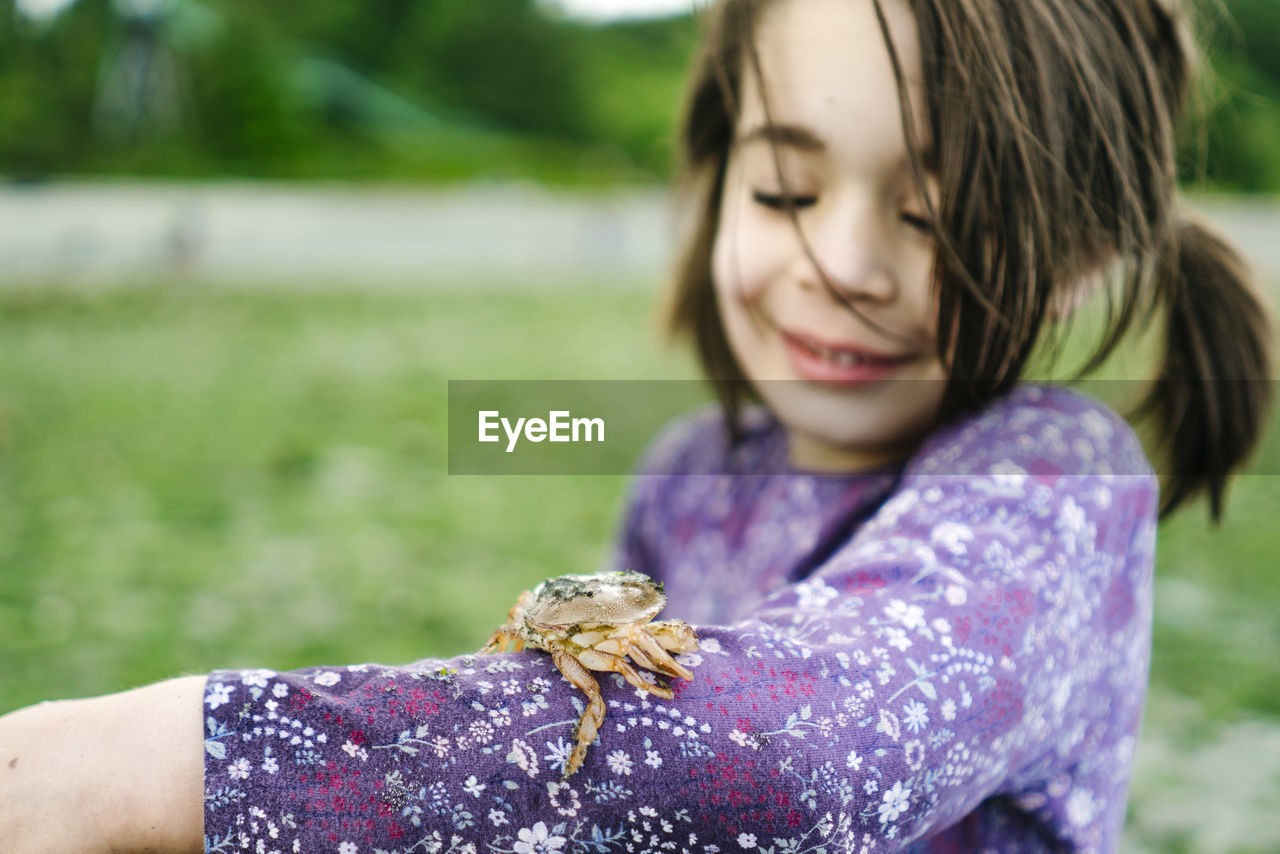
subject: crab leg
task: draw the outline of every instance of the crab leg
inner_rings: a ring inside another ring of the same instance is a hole
[[[630,652],[631,656],[648,668],[669,676],[678,676],[687,680],[693,680],[693,673],[675,660],[653,635],[643,626],[636,626],[629,629]],[[642,655],[649,663],[639,660]]]
[[[580,663],[592,670],[606,672],[618,672],[634,687],[666,699],[672,699],[674,695],[669,687],[654,684],[646,681],[634,667],[621,656],[595,649],[585,649],[575,657]]]
[[[601,695],[597,681],[583,665],[569,653],[559,649],[550,651],[553,662],[564,677],[587,696],[588,704],[579,720],[574,733],[577,742],[566,763],[562,779],[569,777],[578,770],[584,760],[589,745],[594,741],[605,716],[605,703]]]
[[[507,623],[494,632],[484,647],[480,650],[480,654],[485,654],[504,651],[510,643],[514,651],[521,651],[524,646],[524,639],[520,636],[518,627],[522,622],[527,609],[533,604],[534,598],[531,591],[523,591],[509,610]]]
[[[666,650],[680,653],[696,651],[699,647],[699,639],[693,628],[681,620],[669,620],[649,623],[647,627],[649,634]]]
[[[524,645],[524,640],[516,633],[510,630],[508,626],[504,626],[493,633],[484,647],[480,650],[480,654],[486,654],[505,651],[509,643],[514,651],[520,651]]]
[[[628,653],[633,660],[640,666],[652,672],[664,674],[668,676],[679,675],[670,671],[665,665],[658,661],[656,661],[637,643],[629,646]]]

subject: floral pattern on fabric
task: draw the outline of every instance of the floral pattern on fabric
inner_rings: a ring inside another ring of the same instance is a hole
[[[934,435],[902,469],[841,478],[785,472],[785,435],[763,415],[739,448],[726,448],[716,412],[682,418],[655,443],[638,475],[612,565],[647,572],[665,581],[670,615],[697,623],[702,648],[681,657],[696,679],[675,682],[675,700],[652,700],[611,674],[600,679],[608,710],[599,738],[576,776],[560,779],[583,700],[541,652],[293,671],[218,671],[209,677],[205,699],[205,833],[208,852],[515,852],[730,852],[1115,851],[1146,684],[1156,497],[1155,481],[1128,426],[1100,404],[1071,392],[1026,386]]]

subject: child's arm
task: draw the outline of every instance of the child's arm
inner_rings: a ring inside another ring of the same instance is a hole
[[[170,854],[201,851],[203,847],[201,722],[199,705],[205,677],[185,677],[130,691],[92,699],[43,703],[0,717],[0,850],[8,854],[77,854],[81,852],[152,852]]]
[[[560,677],[545,654],[530,651],[425,662],[404,669],[373,666],[214,673],[207,692],[206,817],[209,844],[232,850],[241,842],[343,852],[591,851],[658,850],[858,850],[866,838],[888,853],[970,816],[949,841],[959,850],[978,850],[975,839],[1030,853],[1040,828],[1084,849],[1114,850],[1143,685],[1141,645],[1146,635],[1146,522],[1155,504],[1148,478],[1120,478],[1106,490],[1098,478],[1043,487],[1044,501],[987,496],[945,477],[935,500],[928,482],[887,512],[882,529],[859,538],[815,574],[732,626],[699,626],[703,648],[683,658],[695,679],[674,681],[675,700],[657,702],[606,676],[599,679],[608,714],[581,770],[561,780],[583,696]],[[930,511],[942,502],[965,520],[946,529]],[[1042,512],[1046,521],[1031,529],[1026,514]],[[1121,557],[1133,543],[1133,571]]]
[[[610,675],[599,678],[607,716],[581,770],[561,779],[584,699],[541,653],[529,651],[388,666],[214,672],[205,694],[206,842],[209,852],[247,849],[430,852],[689,850],[873,850],[887,854],[939,833],[957,850],[1057,850],[1053,845],[1115,850],[1145,679],[1156,483],[1124,424],[1073,398],[1024,396],[933,441],[909,467],[892,499],[804,581],[786,587],[730,625],[700,625],[701,650],[681,657],[695,679],[673,680],[674,700],[653,700]],[[653,539],[638,552],[657,555],[673,577],[689,567],[738,581],[736,564],[701,539],[662,552],[664,542],[710,507],[708,535],[715,536],[717,478],[685,477],[677,465],[642,493]]]

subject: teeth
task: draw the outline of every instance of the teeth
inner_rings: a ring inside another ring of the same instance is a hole
[[[862,361],[859,357],[852,353],[846,352],[841,353],[832,353],[830,357],[836,364],[843,366],[852,366]]]
[[[822,358],[839,366],[848,367],[860,364],[863,360],[857,355],[853,353],[845,351],[835,351],[820,345],[815,345],[813,350]]]

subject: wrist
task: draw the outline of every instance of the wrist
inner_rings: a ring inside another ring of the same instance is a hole
[[[0,849],[8,854],[69,854],[107,850],[95,788],[97,773],[93,766],[91,750],[86,750],[81,737],[80,721],[87,701],[61,701],[40,704],[16,711],[0,719]]]
[[[205,677],[185,677],[102,698],[98,718],[114,735],[112,748],[97,752],[95,775],[100,784],[95,797],[96,824],[111,852],[197,852],[203,849],[203,751],[201,701]]]

